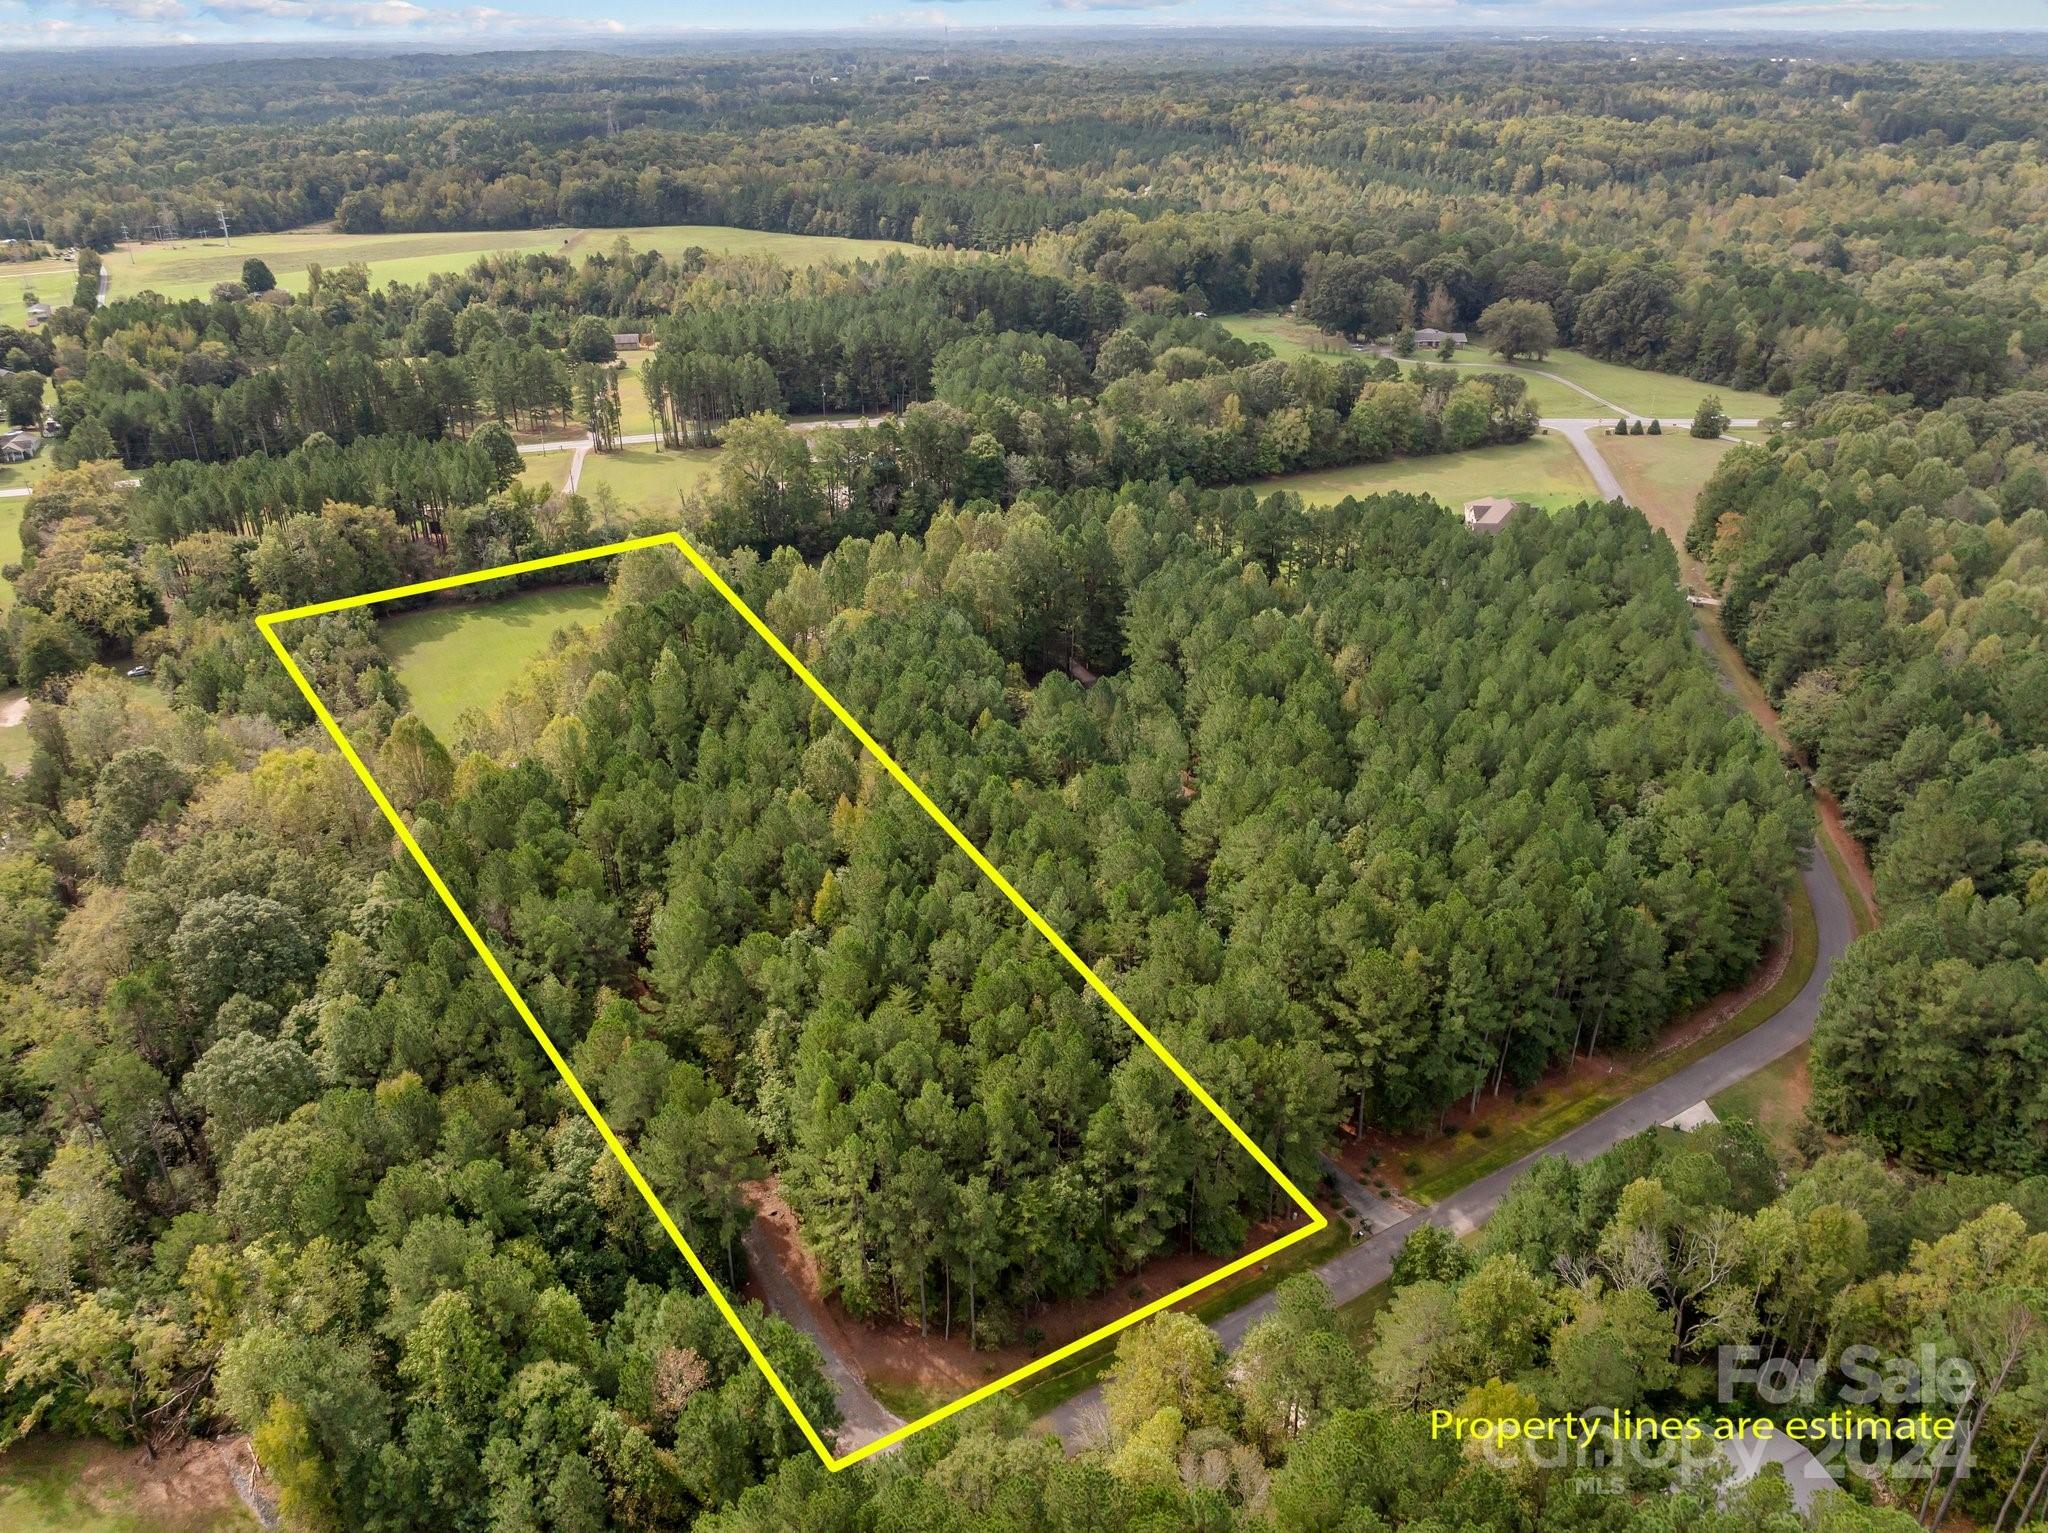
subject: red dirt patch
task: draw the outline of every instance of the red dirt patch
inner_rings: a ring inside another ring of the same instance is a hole
[[[854,1319],[838,1301],[821,1299],[818,1266],[798,1235],[796,1218],[771,1180],[746,1186],[756,1212],[756,1228],[762,1231],[779,1267],[799,1291],[812,1316],[831,1334],[841,1355],[872,1384],[930,1390],[952,1399],[1030,1363],[1034,1358],[1127,1315],[1136,1308],[1225,1265],[1229,1258],[1179,1252],[1157,1258],[1092,1298],[1047,1305],[1027,1318],[1046,1338],[1035,1347],[1020,1342],[993,1349],[974,1350],[966,1341],[964,1295],[955,1291],[955,1328],[950,1340],[943,1333],[943,1293],[932,1295],[933,1325],[928,1334],[921,1334],[915,1320],[875,1324]],[[1252,1251],[1301,1225],[1298,1215],[1257,1224],[1243,1250]],[[759,1286],[750,1280],[744,1295],[767,1302]]]

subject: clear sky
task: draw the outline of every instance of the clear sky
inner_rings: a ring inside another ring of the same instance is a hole
[[[750,6],[706,5],[687,0],[497,0],[489,6],[450,0],[0,0],[0,33],[17,42],[66,47],[236,41],[405,40],[422,48],[449,42],[515,47],[744,28],[752,31],[914,33],[1093,25],[1218,26],[1334,25],[1408,28],[1475,27],[1487,29],[1557,27],[1747,31],[1995,30],[2048,28],[2048,5],[2039,0],[1743,0],[1116,0],[759,0]]]

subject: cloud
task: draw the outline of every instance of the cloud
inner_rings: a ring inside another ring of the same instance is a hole
[[[1045,9],[1070,12],[1104,12],[1170,9],[1189,3],[1189,0],[1045,0]]]

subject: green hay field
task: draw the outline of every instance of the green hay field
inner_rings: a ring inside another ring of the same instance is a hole
[[[578,488],[585,497],[594,496],[601,487],[610,489],[623,506],[672,511],[683,496],[713,482],[720,453],[718,449],[659,450],[649,445],[608,453],[592,452],[586,456]]]
[[[389,618],[379,625],[379,643],[410,697],[412,709],[445,743],[453,738],[455,722],[467,708],[490,708],[536,657],[546,653],[555,635],[568,626],[596,621],[609,594],[606,585],[591,584],[526,591],[490,602],[444,602]]]
[[[415,284],[435,273],[461,271],[484,253],[555,253],[576,259],[606,251],[623,235],[637,250],[656,250],[673,257],[694,246],[722,255],[767,256],[790,268],[883,257],[893,251],[922,254],[921,248],[899,242],[785,234],[716,226],[678,225],[607,229],[541,229],[403,234],[347,235],[325,228],[240,236],[225,244],[219,239],[125,246],[104,257],[111,274],[110,296],[118,298],[148,289],[173,299],[207,296],[215,284],[239,278],[246,258],[263,258],[284,290],[303,292],[309,266],[336,267],[360,260],[369,267],[372,286],[401,281]],[[20,323],[25,316],[24,285],[52,304],[69,303],[75,281],[73,264],[51,261],[0,267],[0,323]]]
[[[1546,432],[1527,442],[1482,448],[1472,451],[1297,473],[1254,482],[1261,492],[1292,490],[1311,503],[1333,503],[1346,497],[1401,492],[1433,496],[1452,510],[1460,510],[1466,501],[1499,494],[1548,509],[1597,498],[1597,490],[1569,444],[1561,437]]]

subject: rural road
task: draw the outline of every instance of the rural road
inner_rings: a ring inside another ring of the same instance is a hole
[[[1828,861],[1812,848],[1801,876],[1817,917],[1818,949],[1814,970],[1796,996],[1771,1019],[1707,1056],[1510,1165],[1472,1183],[1428,1209],[1371,1235],[1315,1270],[1339,1305],[1362,1295],[1388,1278],[1394,1258],[1414,1230],[1431,1223],[1463,1236],[1484,1224],[1514,1181],[1542,1156],[1562,1155],[1579,1164],[1763,1069],[1809,1038],[1829,974],[1853,935],[1847,904]],[[1042,1418],[1071,1449],[1103,1442],[1107,1428],[1099,1384],[1057,1407]],[[1249,1329],[1275,1309],[1275,1295],[1269,1293],[1218,1320],[1214,1327],[1227,1351],[1236,1349]]]
[[[822,1372],[835,1390],[843,1424],[831,1435],[842,1454],[882,1437],[905,1423],[875,1400],[857,1369],[838,1352],[836,1338],[822,1325],[784,1272],[757,1220],[751,1221],[742,1239],[751,1274],[769,1300],[769,1308],[778,1316],[810,1336],[817,1346],[823,1362]]]

